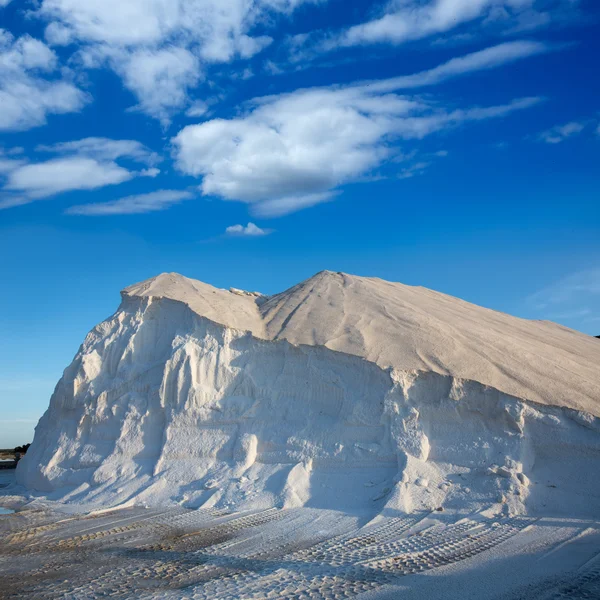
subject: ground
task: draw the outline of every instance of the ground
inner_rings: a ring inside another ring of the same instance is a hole
[[[476,513],[465,518],[445,513],[419,513],[386,518],[305,508],[287,510],[271,509],[242,513],[214,509],[152,508],[134,507],[91,513],[69,513],[62,507],[9,495],[11,489],[0,490],[0,505],[17,509],[15,513],[0,516],[0,598],[89,599],[101,597],[147,599],[253,599],[284,598],[289,599],[386,598],[469,599],[551,600],[600,598],[600,522],[590,520],[519,517],[491,518]],[[0,477],[0,486],[10,482],[12,475],[5,471]]]

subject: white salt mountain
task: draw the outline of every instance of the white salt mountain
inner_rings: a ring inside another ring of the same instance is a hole
[[[71,365],[67,368],[36,431],[35,440],[16,472],[19,482],[51,499],[107,505],[130,503],[229,507],[241,510],[273,506],[303,506],[390,513],[439,508],[459,511],[490,510],[544,514],[593,515],[600,512],[600,368],[600,345],[596,339],[549,322],[531,322],[499,313],[423,288],[326,271],[272,298],[233,289],[227,291],[175,274],[165,274],[125,289],[117,312],[90,332]]]

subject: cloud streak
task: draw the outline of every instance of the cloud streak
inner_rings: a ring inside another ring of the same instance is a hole
[[[566,9],[574,10],[577,3],[570,0],[549,0],[547,11],[541,12],[536,10],[534,0],[431,0],[424,2],[417,0],[393,0],[387,4],[384,14],[372,20],[352,26],[341,32],[326,37],[317,47],[323,52],[343,47],[382,43],[397,45],[449,32],[467,23],[476,22],[480,28],[498,28],[514,32],[534,29],[550,24],[554,14],[564,16]]]
[[[40,145],[35,149],[39,152],[43,152],[59,154],[68,154],[91,158],[100,161],[112,161],[121,158],[128,158],[136,162],[153,166],[161,162],[162,158],[139,142],[134,140],[116,140],[98,137],[89,137],[84,139],[50,145]]]
[[[549,52],[553,49],[550,45],[541,42],[529,41],[513,41],[491,47],[460,57],[455,58],[434,68],[411,75],[402,76],[381,81],[364,82],[360,85],[370,85],[373,91],[385,92],[430,86],[461,76],[481,71],[493,69],[529,57]]]
[[[195,195],[189,191],[179,190],[159,190],[147,194],[133,195],[108,202],[86,204],[73,206],[67,209],[65,213],[70,215],[91,216],[100,216],[123,215],[141,214],[160,211],[167,209],[186,200],[192,199]]]

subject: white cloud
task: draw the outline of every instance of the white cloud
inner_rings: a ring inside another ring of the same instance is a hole
[[[53,46],[66,46],[73,42],[73,33],[71,29],[57,22],[52,22],[45,29],[44,35],[49,44]]]
[[[186,48],[170,45],[163,48],[143,47],[113,47],[105,44],[99,45],[85,46],[76,53],[75,57],[84,69],[94,69],[109,66],[121,77],[124,86],[133,93],[138,100],[138,104],[129,109],[141,111],[160,121],[165,127],[169,124],[172,115],[187,104],[189,91],[197,86],[203,78],[201,59]]]
[[[52,145],[41,145],[35,149],[40,152],[49,152],[61,154],[71,154],[93,158],[102,161],[111,161],[120,158],[129,158],[137,162],[152,165],[159,163],[162,159],[159,155],[151,151],[145,146],[139,142],[134,140],[115,140],[106,138],[92,137],[79,140],[59,143]]]
[[[118,184],[133,178],[135,174],[113,162],[106,162],[102,163],[90,158],[69,157],[55,159],[40,163],[25,165],[11,172],[6,185],[4,189],[26,194],[31,199],[43,198],[67,191],[76,190],[91,190],[110,185]]]
[[[444,110],[432,102],[401,96],[392,92],[406,85],[407,77],[342,87],[303,89],[290,94],[256,99],[249,114],[229,120],[215,119],[186,127],[172,140],[178,168],[184,173],[202,178],[201,193],[253,204],[253,213],[263,216],[278,216],[331,199],[337,187],[359,179],[399,151],[401,140],[415,140],[460,123],[504,116],[514,111],[530,107],[539,102],[538,98],[519,99],[504,105],[480,108]],[[478,58],[433,69],[446,77],[502,63],[496,54],[476,53]],[[513,51],[503,54],[514,59]],[[431,82],[431,77],[420,77],[424,81]]]
[[[378,42],[389,42],[397,44],[413,39],[418,39],[433,34],[447,31],[466,21],[472,20],[481,16],[492,4],[494,0],[434,0],[424,3],[413,2],[390,2],[389,7],[389,12],[378,18],[349,28],[334,43],[345,46]]]
[[[14,158],[15,155],[19,154],[19,152],[14,152],[20,148],[14,149],[14,148],[6,152],[0,148],[0,175],[5,175],[16,169],[21,166],[27,162],[24,158]]]
[[[170,121],[170,115],[177,109],[186,104],[188,91],[197,85],[201,76],[201,68],[199,59],[186,49],[173,47],[154,51],[145,49],[125,54],[113,61],[116,70],[122,76],[125,86],[137,96],[140,102],[139,109],[158,119],[166,126]]]
[[[541,141],[551,144],[557,144],[564,141],[569,138],[579,134],[586,128],[586,123],[580,122],[570,122],[560,126],[556,126],[539,134],[538,139]]]
[[[208,112],[209,108],[208,104],[205,101],[198,100],[194,102],[186,112],[186,116],[191,117],[198,117],[202,116]]]
[[[31,199],[25,196],[19,195],[2,195],[0,198],[0,210],[8,209],[28,204],[33,201]]]
[[[399,44],[448,32],[468,22],[479,20],[482,26],[497,24],[514,30],[523,29],[531,29],[548,24],[550,17],[550,12],[540,13],[534,9],[535,0],[430,0],[424,2],[420,0],[392,0],[387,6],[383,15],[370,21],[353,26],[338,34],[330,37],[320,44],[322,50],[329,50],[339,47],[379,43]],[[565,4],[574,5],[573,0],[549,0],[550,8],[561,10]]]
[[[256,214],[283,214],[330,199],[331,192],[340,185],[355,180],[380,164],[391,155],[393,145],[401,140],[420,139],[436,131],[464,122],[500,117],[534,105],[540,99],[530,98],[517,100],[505,105],[445,111],[421,101],[390,94],[372,94],[368,88],[352,88],[303,90],[287,95],[262,100],[254,110],[245,117],[230,120],[216,119],[184,128],[173,140],[178,168],[184,173],[203,178],[201,189],[204,194],[254,204]]]
[[[270,41],[266,36],[250,37],[251,29],[271,13],[291,13],[297,6],[311,0],[130,0],[126,2],[119,0],[42,0],[38,15],[71,30],[73,36],[83,42],[106,44],[116,47],[133,47],[137,46],[158,47],[165,42],[170,43],[179,42],[199,45],[201,53],[216,61],[228,61],[235,55],[250,56]]]
[[[175,111],[185,107],[190,89],[197,86],[207,65],[232,61],[237,58],[247,59],[260,52],[273,41],[266,35],[252,36],[256,24],[267,24],[271,15],[291,13],[299,4],[316,0],[162,0],[43,0],[36,14],[50,23],[46,30],[46,38],[50,44],[65,45],[77,40],[83,47],[79,55],[82,63],[88,67],[97,67],[107,62],[122,78],[125,86],[137,96],[140,109],[167,124]]]
[[[22,161],[5,158],[0,155],[0,176],[10,172],[14,170],[24,163]]]
[[[137,177],[155,177],[161,172],[154,165],[160,161],[159,157],[137,141],[131,140],[113,140],[105,138],[85,138],[85,139],[37,147],[38,152],[51,152],[61,155],[55,159],[30,164],[26,160],[12,161],[5,159],[2,164],[8,167],[4,170],[7,180],[2,190],[3,194],[0,204],[0,208],[8,208],[73,190],[92,190],[111,185],[116,185]],[[136,172],[117,163],[120,158],[148,166]]]
[[[258,237],[268,235],[272,231],[263,229],[257,226],[253,223],[249,222],[247,226],[244,227],[243,225],[239,224],[227,227],[226,230],[226,234],[231,236],[246,237]]]
[[[40,41],[26,35],[16,39],[6,31],[0,28],[0,130],[23,130],[45,124],[47,115],[77,112],[89,101],[89,97],[68,80],[53,77],[58,68],[57,57],[51,49]]]
[[[186,200],[194,198],[194,194],[188,191],[180,190],[160,190],[146,194],[128,196],[114,201],[72,206],[64,212],[73,215],[98,216],[132,214],[139,214],[160,211],[167,209],[174,205]]]
[[[514,41],[501,44],[460,57],[454,58],[443,64],[429,70],[410,75],[402,76],[378,82],[369,82],[378,91],[382,92],[390,90],[407,89],[437,84],[449,79],[466,74],[495,68],[525,58],[550,51],[551,47],[541,42],[525,41]]]

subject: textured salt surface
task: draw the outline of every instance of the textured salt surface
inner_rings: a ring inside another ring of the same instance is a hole
[[[238,599],[335,600],[345,598],[369,599],[422,598],[430,599],[549,600],[596,598],[600,583],[600,522],[574,519],[488,518],[475,515],[462,519],[424,513],[369,521],[336,511],[308,509],[268,510],[238,513],[207,509],[193,510],[132,508],[87,515],[67,515],[35,502],[24,506],[9,519],[0,519],[0,597],[7,600],[112,597],[137,600]]]
[[[381,281],[324,272],[280,295],[268,299],[257,294],[221,290],[175,275],[163,275],[125,290],[119,311],[91,331],[55,390],[49,409],[37,426],[35,440],[17,471],[18,482],[49,499],[107,507],[127,503],[247,510],[305,507],[393,515],[443,508],[454,513],[548,514],[586,517],[599,514],[600,482],[596,476],[600,455],[599,385],[597,341],[553,324],[526,322],[429,291]]]

